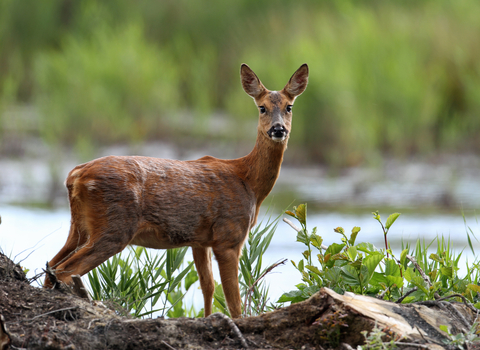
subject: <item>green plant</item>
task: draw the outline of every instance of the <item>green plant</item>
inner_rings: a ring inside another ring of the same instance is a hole
[[[360,350],[387,350],[396,349],[397,347],[395,343],[401,338],[387,329],[381,329],[377,326],[376,322],[374,327],[371,332],[365,331],[360,332],[365,336],[365,344],[357,347]],[[391,340],[384,341],[389,338]]]
[[[268,306],[268,286],[265,285],[263,277],[279,264],[274,264],[268,267],[263,267],[263,257],[270,244],[278,224],[280,216],[272,220],[268,220],[265,225],[261,223],[251,230],[245,245],[244,244],[242,255],[240,259],[240,276],[241,294],[244,298],[243,307],[243,316],[253,316],[261,314],[273,308],[273,306]]]
[[[451,295],[460,295],[479,307],[479,264],[475,263],[467,267],[469,274],[461,279],[457,274],[459,269],[458,265],[461,255],[454,254],[449,240],[442,237],[436,238],[437,248],[435,253],[427,253],[433,242],[427,244],[418,240],[413,250],[408,245],[403,246],[398,260],[388,245],[387,234],[400,214],[396,213],[390,215],[384,225],[378,212],[374,212],[373,216],[381,225],[385,243],[385,249],[379,249],[370,243],[356,243],[360,228],[355,226],[348,238],[341,226],[333,230],[339,234],[341,243],[333,243],[327,247],[322,246],[323,239],[316,234],[316,227],[310,234],[307,228],[307,206],[303,204],[286,213],[299,221],[302,227],[297,234],[297,241],[307,246],[302,259],[292,263],[301,274],[303,283],[297,285],[296,290],[283,294],[277,302],[282,303],[289,302],[294,303],[307,299],[323,286],[328,287],[342,294],[346,291],[380,297],[384,299],[406,303],[417,301],[432,300]],[[314,247],[317,251],[316,258],[312,252]]]
[[[130,253],[125,259],[119,253],[87,274],[92,289],[91,295],[94,300],[106,300],[118,306],[119,312],[126,311],[136,317],[150,316],[157,311],[173,316],[184,316],[177,306],[181,301],[186,291],[198,277],[193,269],[193,263],[189,263],[186,268],[181,269],[187,248],[173,249],[168,250],[161,255],[152,255],[143,247],[130,248]],[[160,302],[164,305],[160,308],[154,308]],[[183,291],[181,283],[185,279]]]
[[[292,263],[302,275],[302,279],[305,283],[297,285],[297,290],[283,294],[277,302],[296,302],[304,300],[314,294],[323,286],[329,287],[338,292],[350,291],[361,294],[372,294],[378,292],[378,277],[375,273],[375,269],[384,258],[384,254],[370,243],[355,244],[357,236],[360,231],[359,227],[353,227],[350,237],[347,237],[342,227],[338,227],[333,230],[341,235],[341,244],[333,243],[325,249],[321,248],[323,240],[316,232],[315,227],[310,235],[307,229],[307,206],[303,204],[294,208],[294,212],[290,211],[285,212],[299,221],[302,227],[297,234],[297,241],[307,246],[307,250],[303,252],[303,258],[296,264],[292,259]],[[395,266],[391,259],[386,259],[388,271],[392,278],[396,275]],[[312,246],[318,251],[316,259],[320,266],[314,265]]]
[[[348,323],[343,319],[347,317],[347,314],[343,314],[340,310],[334,312],[323,316],[314,321],[312,325],[316,326],[318,327],[316,331],[320,340],[329,344],[331,347],[336,348],[340,345],[340,337],[342,328],[348,327]]]
[[[440,326],[440,329],[448,334],[449,339],[443,341],[447,345],[453,345],[461,349],[469,349],[471,345],[475,343],[480,341],[479,332],[480,334],[479,326],[478,322],[474,322],[470,328],[466,333],[458,333],[454,335],[450,333],[447,326],[443,325]]]
[[[335,165],[346,165],[378,161],[382,152],[399,156],[443,150],[480,149],[476,138],[480,125],[477,117],[480,109],[479,64],[476,44],[480,31],[480,5],[476,0],[453,1],[379,2],[358,1],[322,2],[308,0],[302,8],[288,1],[254,3],[244,0],[228,4],[219,0],[213,0],[209,11],[192,1],[182,0],[168,3],[144,1],[134,3],[124,0],[114,2],[87,0],[79,2],[50,1],[47,5],[33,0],[16,1],[0,1],[0,103],[6,107],[25,103],[40,106],[44,116],[43,136],[50,141],[53,137],[80,148],[95,148],[88,143],[107,140],[134,141],[159,131],[152,127],[154,118],[165,119],[173,107],[175,117],[160,125],[167,126],[182,115],[194,114],[190,121],[199,124],[187,131],[198,132],[198,125],[208,131],[207,123],[197,123],[218,110],[236,118],[239,126],[245,123],[245,98],[238,90],[237,70],[239,61],[249,62],[273,84],[280,84],[285,66],[298,65],[300,57],[312,65],[309,87],[298,110],[291,147],[300,146],[313,158]],[[244,133],[230,133],[226,127],[225,138],[245,138]],[[275,63],[266,58],[270,53],[276,57]],[[246,18],[257,25],[245,25]],[[171,99],[163,99],[164,94],[170,94]],[[287,41],[290,50],[282,49]],[[0,133],[11,133],[6,127]]]

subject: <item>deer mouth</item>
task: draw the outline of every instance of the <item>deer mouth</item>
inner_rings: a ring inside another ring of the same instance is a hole
[[[276,142],[280,142],[284,141],[287,137],[288,133],[288,129],[287,131],[286,128],[280,125],[276,125],[272,127],[267,133],[272,140]]]

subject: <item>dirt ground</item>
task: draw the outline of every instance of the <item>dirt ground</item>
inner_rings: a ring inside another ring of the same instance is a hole
[[[150,319],[140,320],[119,316],[99,302],[89,302],[62,290],[48,290],[31,286],[28,282],[22,270],[5,256],[0,254],[0,314],[3,318],[7,334],[11,341],[11,348],[46,349],[214,349],[264,348],[268,349],[283,348],[322,349],[321,341],[316,335],[314,328],[305,326],[314,322],[322,312],[324,306],[307,305],[303,307],[290,310],[288,317],[282,313],[278,313],[278,317],[269,320],[256,317],[240,319],[233,322],[227,317],[217,314],[201,319],[180,318],[176,319]]]
[[[201,349],[238,349],[242,348],[261,349],[353,349],[364,342],[364,338],[360,331],[371,330],[375,323],[374,316],[366,316],[354,305],[347,305],[332,296],[333,291],[321,291],[305,302],[300,303],[259,316],[232,320],[222,314],[214,314],[207,318],[149,319],[141,320],[120,316],[100,302],[90,302],[63,290],[48,290],[31,286],[28,282],[22,270],[4,255],[0,255],[0,350],[9,349]],[[430,349],[455,348],[438,346],[439,342],[421,346]],[[419,347],[402,346],[403,349],[415,349]],[[409,313],[403,308],[403,316]],[[380,303],[397,305],[381,301]],[[424,341],[417,339],[418,344]],[[394,306],[395,310],[402,307]]]

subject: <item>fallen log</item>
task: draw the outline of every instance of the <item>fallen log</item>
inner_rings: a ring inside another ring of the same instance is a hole
[[[260,316],[231,320],[224,316],[216,314],[202,319],[181,318],[175,319],[133,319],[119,315],[99,302],[86,300],[61,290],[48,290],[31,286],[22,274],[21,269],[4,256],[0,256],[0,313],[4,318],[4,335],[0,334],[0,338],[10,340],[12,348],[55,349],[174,349],[186,348],[195,349],[283,348],[306,349],[355,348],[366,341],[361,331],[370,331],[376,326],[384,331],[386,341],[392,339],[403,344],[402,349],[415,349],[422,348],[441,349],[449,336],[438,327],[445,324],[452,334],[467,331],[477,316],[471,309],[462,303],[432,302],[428,305],[412,304],[396,304],[369,297],[351,294],[339,295],[326,287],[307,300]]]

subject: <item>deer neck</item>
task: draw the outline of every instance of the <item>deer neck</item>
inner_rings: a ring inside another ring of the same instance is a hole
[[[272,189],[279,175],[281,166],[283,159],[283,155],[286,148],[288,139],[283,142],[274,142],[259,130],[255,146],[251,152],[243,158],[243,168],[245,172],[244,181],[251,187],[255,194],[257,199],[257,205],[259,206],[270,192]]]

